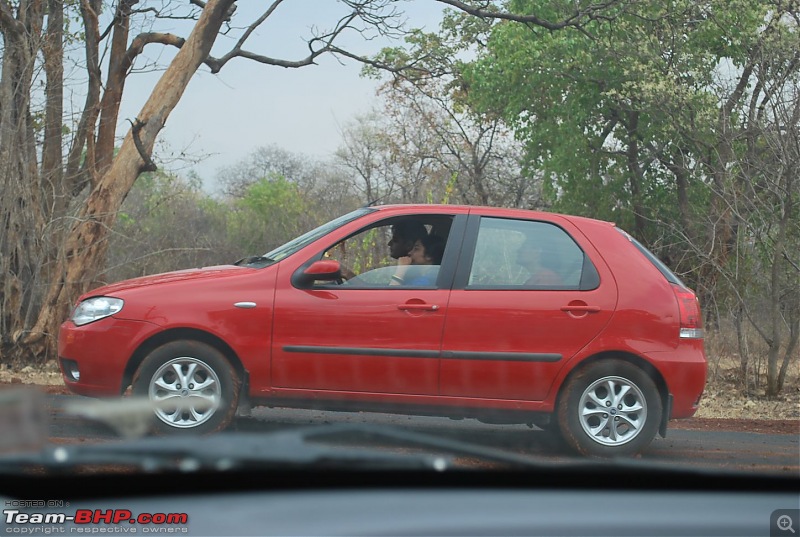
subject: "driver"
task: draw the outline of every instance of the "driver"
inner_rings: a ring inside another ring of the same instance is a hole
[[[424,238],[428,237],[428,232],[425,226],[419,220],[404,220],[392,226],[392,236],[388,244],[390,251],[390,256],[394,259],[398,259],[409,256],[416,243]]]
[[[416,244],[429,236],[428,231],[424,224],[420,221],[415,219],[405,219],[394,224],[391,229],[392,235],[387,245],[390,251],[389,253],[390,257],[399,261],[407,259]],[[350,268],[342,267],[342,275],[343,279],[348,280],[353,278],[357,275]]]

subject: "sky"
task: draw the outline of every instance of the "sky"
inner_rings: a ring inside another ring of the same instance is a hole
[[[274,145],[290,151],[324,159],[331,156],[339,146],[342,128],[359,115],[366,114],[377,102],[375,95],[378,81],[360,77],[361,65],[349,59],[338,60],[329,55],[318,58],[317,65],[294,69],[264,65],[240,58],[233,59],[215,76],[204,65],[194,77],[161,133],[154,158],[165,167],[184,171],[192,170],[202,177],[206,191],[216,191],[216,178],[220,169],[241,162],[258,147]],[[250,38],[245,48],[257,53],[284,59],[298,60],[309,54],[304,38],[311,36],[313,27],[328,29],[344,14],[342,5],[331,0],[286,0]],[[135,118],[162,72],[151,70],[129,77],[121,110],[118,135],[123,136],[129,125],[125,118]],[[397,8],[405,12],[406,26],[435,31],[441,19],[442,5],[432,0],[397,1]],[[368,40],[354,32],[341,42],[344,48],[363,54],[375,53],[383,47],[401,43],[380,36]],[[256,19],[268,3],[254,0],[241,0],[235,21],[244,24]],[[135,66],[140,67],[149,59],[165,66],[175,52],[158,45],[149,45]],[[187,37],[190,29],[187,25],[172,21],[156,28]],[[230,38],[220,36],[212,52],[212,56],[221,56],[234,44]],[[171,160],[182,155],[203,160],[194,164]]]

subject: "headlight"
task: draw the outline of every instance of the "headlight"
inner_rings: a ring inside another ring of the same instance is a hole
[[[118,313],[123,307],[124,301],[120,299],[108,297],[96,297],[82,301],[74,310],[71,317],[72,322],[77,326],[81,326]]]

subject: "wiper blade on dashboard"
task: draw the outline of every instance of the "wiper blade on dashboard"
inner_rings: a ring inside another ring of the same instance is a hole
[[[65,471],[83,466],[121,466],[134,467],[148,472],[161,471],[179,471],[184,472],[206,470],[218,471],[271,468],[280,469],[326,468],[347,469],[389,469],[442,471],[456,466],[452,456],[465,456],[500,463],[506,466],[541,467],[542,463],[529,458],[500,450],[408,431],[372,425],[346,424],[333,424],[297,428],[261,433],[222,433],[208,437],[190,436],[153,437],[129,441],[90,444],[47,446],[39,452],[0,456],[0,472],[21,473],[37,468],[53,471]],[[401,448],[423,448],[425,452],[397,451]]]

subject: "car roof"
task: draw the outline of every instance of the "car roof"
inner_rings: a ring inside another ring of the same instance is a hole
[[[405,214],[410,212],[433,213],[445,211],[452,214],[477,214],[501,217],[536,218],[546,218],[556,216],[566,219],[578,224],[582,221],[588,223],[598,224],[599,223],[615,227],[615,223],[601,220],[584,217],[544,211],[536,211],[524,209],[466,205],[434,204],[391,204],[371,206],[372,208],[383,212]]]

